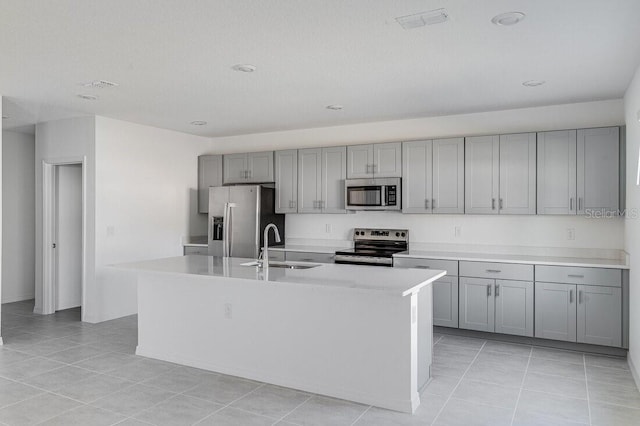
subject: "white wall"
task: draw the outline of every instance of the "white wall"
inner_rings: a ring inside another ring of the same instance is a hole
[[[10,250],[4,250],[2,254],[2,303],[6,303],[35,298],[35,171],[34,167],[35,149],[35,139],[33,135],[8,131],[2,131],[2,203],[3,207],[2,224],[2,245]]]
[[[95,141],[95,117],[81,117],[77,118],[40,123],[36,124],[35,169],[36,217],[35,228],[36,236],[35,240],[36,276],[36,299],[35,312],[42,312],[42,299],[43,229],[42,225],[43,217],[43,161],[63,161],[69,159],[86,158],[85,167],[86,205],[85,266],[85,304],[83,308],[83,319],[90,322],[96,322],[99,317],[94,314],[97,310],[95,284]]]
[[[135,282],[130,275],[112,270],[107,265],[133,261],[182,255],[182,238],[191,235],[202,235],[207,233],[207,216],[197,214],[197,156],[211,149],[211,139],[96,116],[96,288],[97,318],[105,320],[137,312]]]
[[[639,120],[640,108],[640,66],[625,95],[625,105],[627,157],[626,161],[627,177],[626,208],[638,212],[640,208],[640,187],[636,185],[636,177],[639,166],[638,162],[640,150],[640,124]],[[640,217],[629,216],[625,221],[625,248],[630,256],[630,298],[629,302],[630,312],[630,339],[629,358],[637,372],[640,367],[640,230]],[[637,383],[640,387],[640,377],[636,376]]]
[[[467,114],[338,126],[213,138],[213,153],[247,152],[261,150],[297,148],[379,142],[415,140],[431,138],[566,129],[619,125],[624,124],[624,109],[622,100],[601,101]]]
[[[351,239],[350,230],[357,226],[386,227],[405,227],[411,229],[411,242],[429,243],[589,248],[623,249],[624,227],[622,219],[589,219],[581,217],[551,216],[506,216],[497,217],[461,215],[404,215],[396,213],[360,212],[354,215],[287,215],[286,226],[287,238],[339,239],[344,240]],[[382,122],[216,138],[213,139],[213,152],[223,153],[245,151],[354,144],[376,142],[413,140],[431,138],[566,129],[618,125],[624,124],[624,106],[622,100],[603,101],[448,116]],[[575,240],[567,240],[567,228],[575,228]],[[454,237],[454,226],[461,226],[461,237]],[[326,224],[331,224],[331,232],[326,234]]]

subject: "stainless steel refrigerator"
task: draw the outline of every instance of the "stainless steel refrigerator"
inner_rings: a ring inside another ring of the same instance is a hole
[[[209,188],[209,216],[208,245],[209,255],[252,258],[257,258],[263,245],[263,231],[267,224],[274,223],[278,228],[283,242],[285,237],[285,225],[284,214],[275,214],[275,190],[273,185],[245,185],[214,187]],[[269,233],[269,246],[274,244],[274,233]]]

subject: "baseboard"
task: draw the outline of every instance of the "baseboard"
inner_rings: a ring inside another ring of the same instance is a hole
[[[31,293],[30,294],[16,295],[9,295],[3,294],[2,297],[2,304],[18,302],[22,301],[31,300],[35,298],[35,294]]]
[[[631,356],[628,356],[627,359],[628,364],[637,388],[640,390],[640,375],[633,362]]]
[[[558,349],[613,356],[626,357],[628,352],[626,349],[618,347],[611,347],[561,341],[531,337],[510,335],[469,330],[444,327],[434,327],[434,332],[442,334],[454,335],[492,340],[510,343],[523,344]]]

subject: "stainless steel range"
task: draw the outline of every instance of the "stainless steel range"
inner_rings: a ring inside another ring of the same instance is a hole
[[[354,248],[350,249],[337,251],[335,254],[335,263],[348,264],[354,264],[393,267],[393,254],[408,250],[409,232],[405,229],[378,229],[356,228],[354,231]]]

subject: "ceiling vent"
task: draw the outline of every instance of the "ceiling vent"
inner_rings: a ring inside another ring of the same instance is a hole
[[[82,84],[83,87],[92,88],[104,89],[105,88],[111,88],[119,86],[119,84],[117,83],[105,80],[95,80],[88,83],[86,83]]]
[[[443,8],[434,10],[395,18],[397,22],[401,25],[403,29],[408,30],[428,25],[432,25],[442,23],[448,20],[449,18],[448,12]]]

